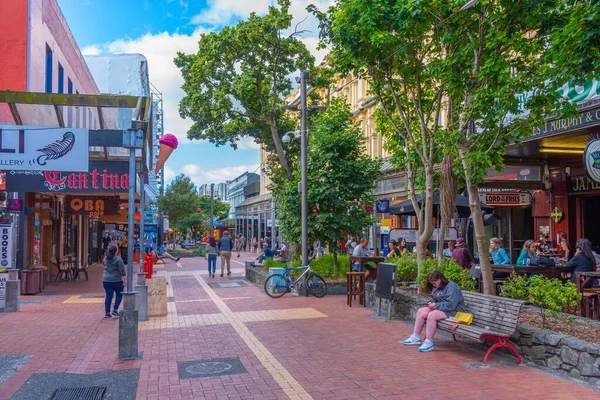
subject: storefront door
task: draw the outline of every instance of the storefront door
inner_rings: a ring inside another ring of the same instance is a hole
[[[591,241],[593,250],[599,253],[600,247],[600,211],[600,196],[582,197],[583,209],[583,225],[584,237]]]

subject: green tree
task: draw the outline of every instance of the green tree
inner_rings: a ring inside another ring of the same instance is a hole
[[[195,213],[199,203],[199,198],[194,184],[188,176],[181,174],[176,177],[174,181],[169,184],[165,191],[164,195],[159,195],[157,201],[160,211],[168,217],[169,221],[173,226],[177,226],[180,220]]]
[[[210,196],[198,196],[197,205],[195,212],[184,217],[178,222],[178,227],[185,231],[191,230],[195,233],[198,229],[203,231],[210,228]],[[217,221],[228,217],[229,210],[229,204],[221,202],[220,200],[215,200],[213,203],[213,208],[214,220]],[[198,208],[201,211],[198,213]]]
[[[234,149],[239,138],[251,137],[268,151],[277,154],[279,166],[291,177],[291,169],[285,155],[281,139],[287,130],[293,129],[294,122],[289,120],[281,109],[285,98],[292,90],[291,74],[313,66],[314,59],[298,36],[303,32],[296,30],[287,36],[282,33],[291,27],[292,16],[289,12],[290,0],[277,0],[279,8],[271,6],[266,16],[259,16],[254,13],[234,26],[225,27],[221,31],[204,34],[200,37],[198,53],[189,55],[179,52],[174,62],[180,69],[185,81],[183,87],[186,94],[180,103],[181,117],[193,119],[194,123],[188,132],[189,139],[206,139],[218,146],[229,143]]]
[[[363,136],[359,126],[352,121],[349,107],[343,99],[333,99],[327,109],[316,116],[311,120],[308,160],[308,201],[312,216],[309,220],[309,231],[311,241],[319,240],[329,245],[334,254],[334,270],[337,275],[337,241],[345,238],[345,234],[352,235],[360,235],[368,225],[373,224],[373,214],[365,209],[365,205],[372,205],[376,202],[373,194],[375,183],[380,174],[379,161],[372,160],[365,153]],[[282,173],[274,178],[273,183],[274,195],[278,205],[277,216],[283,234],[293,242],[301,238],[300,225],[300,198],[298,194],[299,168],[294,168],[294,179],[289,181]],[[299,161],[296,147],[290,157],[294,167]]]
[[[561,2],[557,0],[500,1],[482,0],[468,8],[461,8],[467,1],[432,0],[425,2],[374,2],[366,0],[338,0],[326,15],[315,11],[321,19],[322,39],[332,47],[332,61],[342,71],[351,71],[370,80],[373,92],[379,99],[378,127],[385,134],[397,164],[407,171],[407,184],[413,203],[417,189],[425,192],[425,212],[416,208],[420,231],[417,246],[421,255],[432,231],[430,202],[436,177],[433,167],[440,162],[443,155],[455,155],[454,171],[459,173],[468,191],[476,239],[486,291],[493,291],[491,267],[487,255],[488,246],[477,187],[486,176],[489,167],[502,168],[505,149],[508,144],[532,133],[532,129],[543,122],[544,115],[552,115],[560,103],[553,84],[548,84],[552,66],[549,57],[543,57],[549,38],[541,29],[548,22],[548,11],[559,7]]]

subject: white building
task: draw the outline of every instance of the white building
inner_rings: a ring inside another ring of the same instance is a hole
[[[236,220],[236,207],[240,204],[246,199],[244,189],[246,186],[254,183],[259,182],[260,178],[259,174],[246,172],[229,182],[228,193],[227,200],[228,198],[230,206],[229,215],[229,220]]]
[[[218,183],[214,184],[213,195],[214,198],[226,202],[228,199],[228,182]],[[198,193],[202,196],[209,196],[210,198],[211,192],[211,184],[203,184],[198,187]]]

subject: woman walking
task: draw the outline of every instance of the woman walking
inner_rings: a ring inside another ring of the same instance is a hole
[[[402,342],[405,345],[420,345],[418,350],[422,352],[432,351],[434,348],[433,339],[437,326],[437,321],[456,316],[456,312],[466,312],[463,294],[459,286],[455,283],[448,280],[440,271],[432,271],[428,276],[427,288],[432,290],[432,296],[425,307],[421,308],[417,311],[413,334],[406,340]],[[421,342],[420,334],[424,325],[427,321],[426,336],[425,342]]]
[[[118,309],[122,300],[122,293],[124,290],[125,279],[123,278],[126,274],[125,270],[124,263],[121,257],[116,255],[117,251],[117,247],[111,244],[108,248],[108,253],[104,260],[104,272],[102,280],[104,289],[106,293],[105,304],[105,318],[109,319],[113,317],[119,317]],[[116,292],[116,297],[114,307],[112,313],[110,312],[113,296]]]
[[[218,253],[216,241],[215,241],[214,237],[210,237],[208,243],[206,247],[206,258],[208,261],[208,265],[209,277],[215,277],[216,265],[217,257]]]

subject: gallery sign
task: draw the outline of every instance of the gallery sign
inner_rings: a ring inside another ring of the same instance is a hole
[[[0,224],[0,268],[12,268],[12,228],[11,224]]]
[[[89,167],[89,130],[80,128],[50,128],[28,127],[9,125],[0,125],[0,167],[5,170],[38,171],[45,171],[49,170],[60,171],[87,172]]]
[[[119,213],[120,203],[119,197],[95,196],[65,196],[64,210],[66,215],[88,215],[92,216],[105,215],[116,215]]]
[[[583,156],[583,164],[587,174],[595,183],[600,183],[600,139],[596,139],[589,142],[584,151]]]
[[[93,193],[108,192],[123,193],[128,192],[129,186],[129,181],[128,162],[118,161],[89,161],[89,172],[79,173],[69,173],[53,171],[9,171],[7,174],[7,191],[22,192],[50,192],[67,193],[71,192],[84,193]]]
[[[483,201],[486,205],[497,206],[527,206],[531,204],[531,199],[529,193],[515,192],[494,192],[490,193],[485,193]]]

